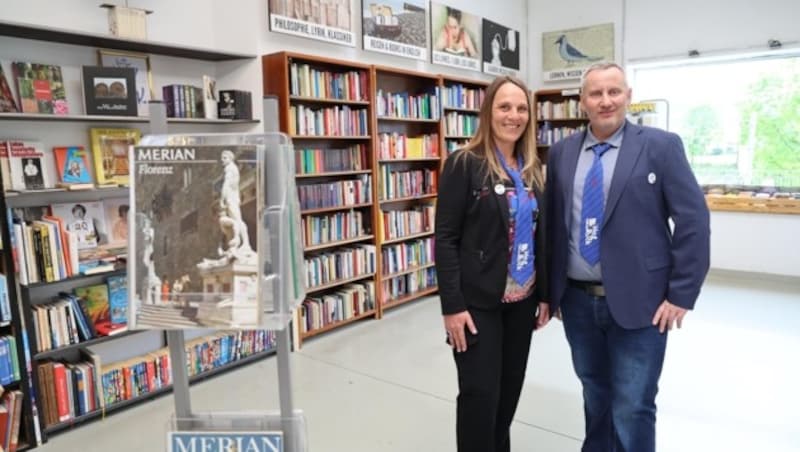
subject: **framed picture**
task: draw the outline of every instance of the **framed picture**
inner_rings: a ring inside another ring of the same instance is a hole
[[[424,61],[428,59],[428,35],[427,20],[428,14],[427,1],[421,0],[384,0],[379,3],[369,0],[362,0],[362,28],[364,49]]]
[[[129,168],[128,155],[129,147],[137,145],[142,134],[138,129],[122,128],[90,128],[91,147],[95,168],[96,179],[98,185],[108,185],[127,186],[129,182]]]
[[[480,42],[482,31],[482,21],[480,17],[460,10],[460,9],[431,1],[431,14],[432,63],[477,71],[481,71],[481,64],[482,60]]]
[[[580,28],[554,31],[542,33],[542,58],[543,78],[545,82],[580,79],[584,70],[597,61],[614,62],[614,24],[610,23]]]
[[[139,115],[145,116],[149,115],[149,108],[148,103],[154,96],[149,56],[146,54],[103,49],[99,49],[98,52],[100,66],[109,67],[120,67],[133,68],[135,71],[135,77],[136,97]]]
[[[272,32],[294,35],[355,48],[356,44],[351,15],[351,0],[269,0],[268,17],[269,27]]]
[[[137,116],[137,96],[135,82],[135,69],[128,67],[113,67],[83,66],[82,71],[86,115]]]

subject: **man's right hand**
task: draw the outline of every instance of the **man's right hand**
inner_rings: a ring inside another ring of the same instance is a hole
[[[444,315],[444,324],[449,340],[451,347],[455,349],[459,353],[467,350],[467,343],[465,335],[465,326],[473,335],[478,333],[471,316],[467,310],[454,314]]]

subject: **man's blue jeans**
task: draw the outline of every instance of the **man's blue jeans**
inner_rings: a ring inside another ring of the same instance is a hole
[[[580,289],[568,287],[561,304],[562,316],[567,339],[570,344],[574,368],[583,386],[586,435],[581,452],[655,452],[656,395],[666,347],[667,335],[659,332],[657,327],[649,326],[641,329],[627,330],[619,326],[612,317],[605,298],[592,296]]]

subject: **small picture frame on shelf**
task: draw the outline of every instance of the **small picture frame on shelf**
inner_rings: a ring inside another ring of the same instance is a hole
[[[85,111],[87,115],[132,116],[137,116],[137,97],[135,81],[135,72],[134,68],[116,67],[83,66],[82,74],[84,93]]]
[[[142,116],[147,116],[149,112],[148,107],[149,101],[154,98],[149,55],[140,53],[103,49],[98,49],[99,64],[104,67],[133,68],[135,71],[136,102],[139,107],[138,110]]]

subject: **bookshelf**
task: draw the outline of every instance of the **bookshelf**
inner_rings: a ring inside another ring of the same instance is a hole
[[[50,282],[24,283],[15,271],[15,258],[11,244],[16,244],[16,260],[23,259],[21,238],[13,233],[9,220],[2,223],[0,234],[3,244],[2,270],[7,280],[8,295],[11,301],[12,321],[6,327],[0,322],[0,335],[14,335],[21,376],[18,381],[4,386],[7,392],[16,389],[23,391],[18,450],[32,448],[47,441],[50,435],[77,427],[84,422],[103,418],[106,413],[115,412],[169,391],[172,387],[163,384],[156,390],[151,387],[134,397],[130,387],[126,388],[131,396],[105,407],[80,414],[74,405],[71,413],[61,413],[57,421],[45,418],[52,414],[54,403],[66,400],[64,391],[38,378],[45,375],[50,363],[60,363],[71,370],[90,353],[94,354],[97,373],[103,374],[132,360],[144,363],[166,346],[166,337],[162,331],[133,331],[87,339],[77,332],[73,313],[69,324],[70,308],[55,311],[44,325],[34,319],[34,311],[51,304],[58,293],[105,281],[107,277],[127,274],[123,263],[109,272],[93,275],[75,274]],[[0,58],[6,64],[10,61],[32,61],[62,66],[70,115],[58,115],[23,113],[0,113],[0,135],[5,139],[22,138],[41,141],[44,153],[51,153],[54,146],[80,145],[90,152],[89,127],[147,127],[149,117],[84,115],[80,87],[80,66],[97,64],[97,48],[139,52],[179,59],[191,67],[208,67],[208,73],[214,74],[218,68],[226,69],[220,82],[235,81],[239,74],[256,56],[142,40],[119,39],[111,36],[5,21],[0,21],[0,41],[4,42]],[[60,189],[5,192],[0,197],[0,210],[4,213],[60,203],[88,203],[129,197],[127,186],[74,191]],[[253,336],[235,341],[225,338],[225,344],[236,344],[238,355],[230,355],[227,360],[201,364],[191,373],[193,382],[270,355],[274,346],[274,333],[262,331],[245,333]],[[238,131],[260,121],[190,118],[167,118],[165,123],[187,130],[214,130],[231,125]],[[54,335],[49,320],[59,320],[62,333],[72,325],[72,338],[43,348],[35,325],[50,329],[45,334]],[[221,336],[210,331],[187,333],[187,346],[221,350]],[[184,72],[160,64],[158,73],[173,82],[186,77]],[[101,379],[92,392],[100,399],[109,388],[109,382]],[[153,374],[141,365],[125,371],[149,376]],[[161,86],[153,86],[153,92],[160,98]],[[10,70],[5,72],[8,81],[14,85]],[[192,83],[199,83],[199,72]],[[245,347],[254,347],[245,354]],[[94,396],[86,395],[85,402]]]
[[[295,339],[298,346],[306,339],[365,318],[374,318],[379,314],[375,301],[377,263],[375,221],[377,200],[375,188],[376,162],[373,155],[374,107],[370,66],[349,62],[291,52],[279,52],[262,57],[264,93],[278,96],[280,130],[291,137],[295,146],[296,180],[301,209],[301,225],[305,260],[307,297],[297,312],[295,323]]]
[[[547,151],[552,144],[578,131],[584,130],[589,122],[584,113],[580,111],[579,102],[580,89],[576,88],[540,90],[534,93],[533,98],[535,113],[537,137],[537,146],[541,162],[547,162]]]
[[[433,218],[442,154],[442,129],[441,76],[381,66],[373,66],[375,112],[374,127],[376,134],[374,153],[377,160],[376,177],[378,264],[378,295],[379,317],[388,309],[420,298],[436,291],[435,271],[431,265],[433,245]]]
[[[462,147],[468,142],[477,130],[480,107],[485,96],[485,92],[488,82],[442,75],[442,102],[443,106],[442,147],[448,154]]]

